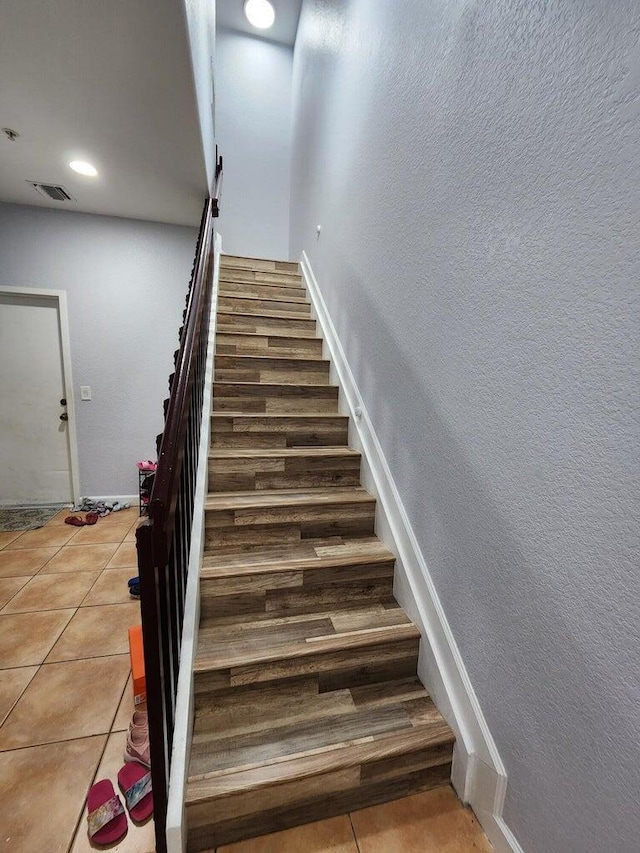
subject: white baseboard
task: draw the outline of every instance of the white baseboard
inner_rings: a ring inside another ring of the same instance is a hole
[[[204,506],[208,484],[208,456],[210,437],[214,367],[216,316],[221,248],[221,236],[217,232],[214,236],[214,265],[213,292],[211,308],[200,435],[198,463],[185,602],[178,683],[167,810],[166,829],[168,853],[185,853],[187,839],[185,810],[184,806],[194,715],[194,696],[193,669],[197,645],[200,611],[199,581],[204,547]]]
[[[86,498],[93,501],[102,501],[112,503],[117,501],[123,503],[128,503],[133,506],[138,506],[139,498],[139,494],[134,494],[130,495],[110,495],[106,496],[102,495],[98,496],[90,495],[83,495],[80,500],[81,501]]]
[[[331,360],[331,381],[340,387],[340,411],[350,415],[349,443],[363,453],[362,484],[377,497],[376,533],[396,555],[394,594],[422,633],[418,667],[418,674],[454,731],[457,739],[452,770],[452,782],[461,799],[472,806],[489,839],[499,853],[522,853],[520,846],[502,818],[502,813],[507,781],[506,772],[474,691],[439,598],[361,395],[330,316],[307,255],[303,251],[300,263],[303,276],[312,305],[312,312],[319,324],[324,338],[323,355]]]

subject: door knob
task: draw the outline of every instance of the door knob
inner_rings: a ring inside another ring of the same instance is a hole
[[[66,413],[62,413],[60,416],[60,420],[63,421],[68,421],[68,414]]]
[[[67,405],[67,401],[66,398],[61,398],[60,400],[60,404],[61,406],[65,406]]]

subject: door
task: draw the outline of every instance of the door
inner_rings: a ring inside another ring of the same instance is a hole
[[[73,500],[70,442],[60,313],[61,309],[59,296],[29,295],[3,290],[0,296],[0,505],[67,503]]]

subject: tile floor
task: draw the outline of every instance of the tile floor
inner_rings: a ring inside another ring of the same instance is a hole
[[[463,807],[450,787],[444,787],[334,818],[218,848],[217,853],[490,853],[491,847],[471,810]]]
[[[111,778],[115,786],[133,705],[129,671],[127,627],[140,621],[138,604],[129,598],[126,582],[136,571],[135,533],[138,512],[133,508],[99,520],[94,527],[75,528],[64,525],[65,510],[39,531],[0,533],[0,847],[12,853],[89,853],[92,849],[87,838],[85,796],[94,779]],[[450,788],[443,788],[342,816],[219,848],[218,853],[431,853],[487,853],[492,850],[472,812],[461,805]],[[109,849],[118,853],[154,853],[153,822],[139,828],[130,822],[126,839]]]
[[[129,598],[126,580],[136,573],[135,532],[138,510],[131,508],[99,520],[94,527],[73,528],[63,523],[68,511],[64,510],[42,528],[33,531],[0,533],[0,806],[1,848],[12,853],[84,853],[91,850],[86,831],[85,795],[95,778],[111,778],[115,786],[133,705],[129,671],[127,628],[139,622],[139,604]],[[154,853],[153,822],[139,828],[130,822],[128,834],[120,844],[108,849],[122,853]]]

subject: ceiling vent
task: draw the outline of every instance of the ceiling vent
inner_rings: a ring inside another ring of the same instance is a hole
[[[62,185],[53,185],[37,182],[28,181],[39,194],[51,200],[64,202],[68,201],[75,200],[67,190]]]

